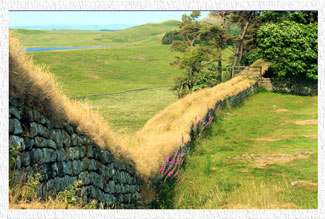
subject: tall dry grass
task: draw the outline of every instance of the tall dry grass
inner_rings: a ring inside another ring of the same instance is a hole
[[[199,120],[203,119],[209,110],[215,107],[216,102],[228,97],[235,95],[251,86],[257,80],[251,79],[247,79],[244,75],[240,75],[226,82],[211,88],[207,88],[193,93],[185,97],[170,105],[150,119],[141,130],[134,135],[130,136],[119,136],[114,133],[99,114],[92,112],[88,106],[69,99],[62,93],[55,82],[51,73],[44,67],[34,65],[32,59],[27,57],[24,53],[17,39],[10,37],[10,69],[9,74],[10,96],[17,97],[24,103],[28,102],[39,108],[41,112],[56,120],[66,120],[77,128],[77,130],[92,138],[101,148],[109,150],[116,158],[125,163],[134,165],[139,176],[146,178],[150,177],[157,173],[160,165],[167,156],[175,152],[181,144],[181,139],[183,135],[186,142],[190,140],[189,135],[192,123],[194,123],[195,117]]]

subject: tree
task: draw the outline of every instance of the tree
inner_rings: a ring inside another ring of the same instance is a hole
[[[258,16],[259,12],[255,11],[243,11],[241,12],[233,12],[231,18],[232,22],[238,22],[240,25],[241,30],[241,34],[237,47],[234,61],[231,74],[231,78],[232,76],[233,78],[234,72],[235,65],[236,67],[238,63],[240,64],[242,59],[244,47],[243,43],[248,27],[253,20]],[[239,61],[238,59],[239,56]]]
[[[182,17],[182,21],[179,25],[179,29],[175,30],[174,34],[184,37],[187,40],[183,41],[178,40],[173,42],[171,48],[174,50],[181,52],[181,55],[176,57],[176,61],[171,64],[174,64],[184,71],[185,76],[176,78],[175,81],[175,85],[171,88],[177,91],[179,98],[188,92],[186,91],[191,92],[195,84],[196,79],[202,68],[202,61],[206,60],[206,55],[204,50],[199,47],[195,47],[196,43],[200,40],[200,32],[201,24],[196,20],[200,15],[200,11],[193,11],[190,16],[184,14]]]
[[[177,41],[172,44],[172,48],[177,51],[184,52],[186,48],[190,47],[191,50],[193,50],[196,42],[198,42],[200,37],[200,33],[199,31],[201,27],[201,25],[197,20],[197,19],[200,15],[200,11],[193,11],[190,16],[183,14],[182,18],[182,22],[179,25],[179,29],[175,30],[173,34],[178,35],[183,37],[187,40],[185,41],[187,42]]]
[[[316,80],[318,78],[317,71],[317,56],[318,46],[317,23],[312,23],[308,20],[303,23],[298,23],[291,20],[278,23],[270,23],[265,25],[260,28],[257,34],[257,40],[259,49],[264,59],[270,62],[270,68],[273,69],[277,76],[293,76],[307,78]]]
[[[221,22],[221,24],[220,25],[216,24],[211,25],[207,24],[202,27],[201,31],[200,38],[205,45],[205,46],[209,47],[210,46],[214,47],[214,50],[212,49],[213,50],[206,49],[207,51],[215,51],[217,59],[211,61],[217,61],[218,63],[218,79],[221,83],[222,75],[222,53],[226,43],[228,43],[232,41],[233,37],[228,31],[229,27],[227,26],[226,25],[226,19],[228,15],[229,17],[230,12],[222,11],[213,11],[209,14],[212,16],[220,18]]]

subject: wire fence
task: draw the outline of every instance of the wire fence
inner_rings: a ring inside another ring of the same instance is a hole
[[[85,96],[70,97],[70,99],[79,99],[93,97],[103,96],[110,95],[120,94],[125,93],[139,91],[155,89],[159,88],[172,87],[169,85],[164,85],[166,86],[161,86],[146,88],[133,89],[127,90],[116,92],[100,94],[87,95]]]

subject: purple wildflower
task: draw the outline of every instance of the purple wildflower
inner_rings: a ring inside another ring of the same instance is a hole
[[[180,165],[181,166],[182,165],[184,160],[182,158]]]
[[[182,134],[182,144],[184,144],[184,138]]]
[[[160,171],[160,175],[162,173],[164,168],[164,164],[162,164]]]
[[[177,171],[174,175],[173,177],[176,177],[178,175],[179,171]]]
[[[176,165],[179,163],[180,157],[178,157],[176,163]]]
[[[166,159],[165,161],[167,165],[168,163],[170,158],[170,154]]]
[[[178,149],[175,154],[171,163],[173,166],[175,164],[175,160],[178,153]]]
[[[195,118],[195,122],[197,122],[197,115]]]
[[[182,159],[184,155],[184,152],[182,152],[180,156],[181,158]]]
[[[169,167],[165,172],[164,174],[166,175],[170,169],[170,165]]]
[[[197,150],[200,151],[200,147],[198,147]]]
[[[208,141],[204,142],[207,144],[208,144]]]
[[[184,178],[186,177],[179,177],[177,180],[177,182],[179,182]]]

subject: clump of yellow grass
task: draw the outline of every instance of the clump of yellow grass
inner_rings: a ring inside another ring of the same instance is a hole
[[[175,152],[181,145],[181,139],[183,135],[186,143],[190,140],[190,130],[195,118],[202,120],[210,109],[214,108],[216,103],[226,98],[237,94],[246,89],[257,81],[253,79],[247,79],[244,75],[240,75],[226,82],[211,88],[207,88],[193,93],[185,97],[170,105],[150,119],[141,130],[140,130],[133,136],[117,136],[110,128],[99,114],[92,112],[88,106],[68,98],[58,89],[52,74],[43,67],[34,65],[32,59],[26,57],[17,39],[10,37],[10,74],[9,78],[10,84],[10,96],[17,97],[23,100],[31,101],[33,105],[38,106],[40,110],[51,118],[57,120],[65,120],[76,127],[81,132],[92,138],[102,149],[107,149],[119,160],[125,163],[134,165],[138,175],[144,178],[149,178],[155,175],[158,171],[160,165],[167,156]],[[258,60],[258,64],[263,63]]]

